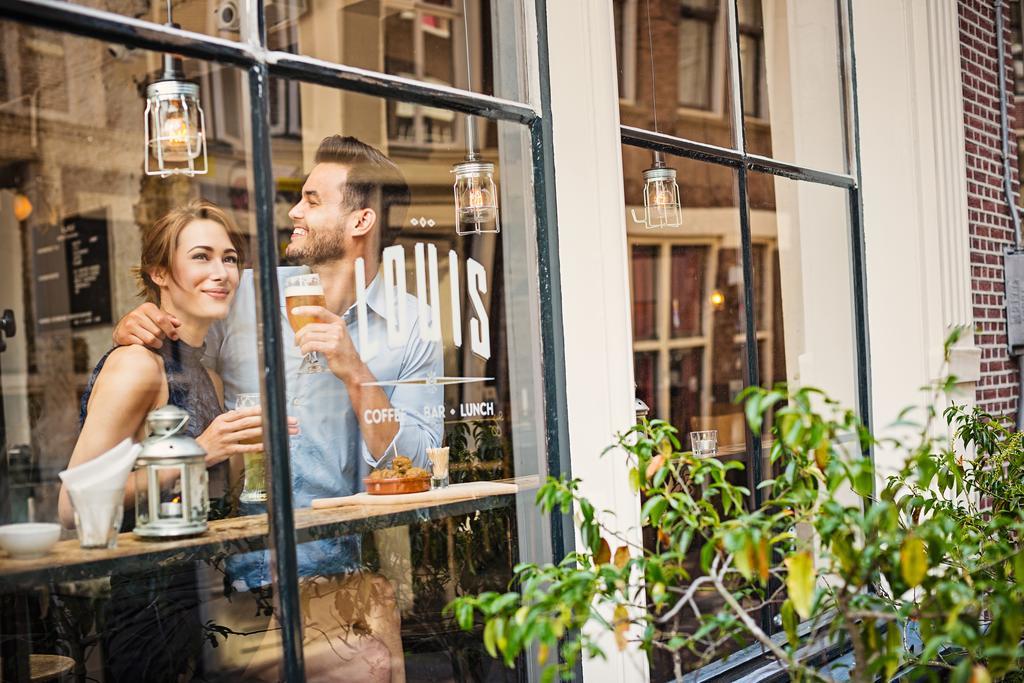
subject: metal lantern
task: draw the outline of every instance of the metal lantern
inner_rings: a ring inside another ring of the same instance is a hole
[[[665,167],[656,157],[655,166],[643,172],[644,182],[644,208],[642,216],[638,216],[635,210],[632,210],[633,220],[649,229],[668,228],[679,228],[682,224],[681,204],[675,169]]]
[[[149,413],[146,421],[151,436],[144,441],[135,466],[135,535],[148,538],[171,538],[197,535],[206,531],[209,506],[208,477],[205,461],[206,452],[195,440],[182,432],[189,419],[189,413],[175,405],[167,405]]]
[[[163,73],[160,79],[148,85],[146,89],[147,104],[144,116],[146,153],[144,166],[146,174],[164,177],[177,174],[189,176],[202,175],[208,173],[205,125],[205,118],[199,103],[199,86],[195,83],[185,80],[180,59],[166,53],[163,58]],[[167,26],[177,28],[173,21],[171,0],[167,0]]]
[[[460,235],[500,232],[500,222],[498,208],[498,196],[493,177],[495,167],[494,163],[470,159],[453,167],[452,171],[455,175],[454,192],[456,212],[456,233]]]
[[[170,70],[165,72],[165,79],[152,83],[146,88],[147,104],[145,114],[146,155],[145,164],[145,174],[165,177],[176,174],[192,176],[206,174],[208,170],[204,115],[199,103],[199,85],[182,79],[173,65]]]

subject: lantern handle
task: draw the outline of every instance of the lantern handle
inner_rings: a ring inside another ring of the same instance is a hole
[[[177,434],[180,429],[188,422],[191,416],[186,414],[181,420],[174,428],[174,429],[154,439],[154,443],[155,442],[169,438]]]
[[[647,225],[648,221],[647,221],[646,217],[642,218],[637,215],[635,208],[631,208],[630,211],[634,222],[641,225]]]

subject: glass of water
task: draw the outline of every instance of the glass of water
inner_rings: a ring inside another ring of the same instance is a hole
[[[706,430],[704,431],[697,431],[689,433],[692,451],[696,457],[717,457],[718,434],[717,430]]]

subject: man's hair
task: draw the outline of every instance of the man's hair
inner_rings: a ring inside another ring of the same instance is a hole
[[[351,136],[332,135],[322,140],[315,154],[314,163],[335,163],[348,167],[348,175],[343,191],[342,201],[350,209],[372,208],[377,212],[380,229],[381,248],[390,245],[394,240],[404,221],[405,211],[411,202],[411,193],[404,176],[396,164],[379,150]]]

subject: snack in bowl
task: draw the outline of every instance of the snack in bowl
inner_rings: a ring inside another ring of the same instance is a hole
[[[399,455],[393,459],[390,467],[377,469],[370,473],[364,480],[367,492],[374,495],[388,495],[421,492],[430,489],[430,474],[425,469],[413,466],[411,459],[405,456]]]

